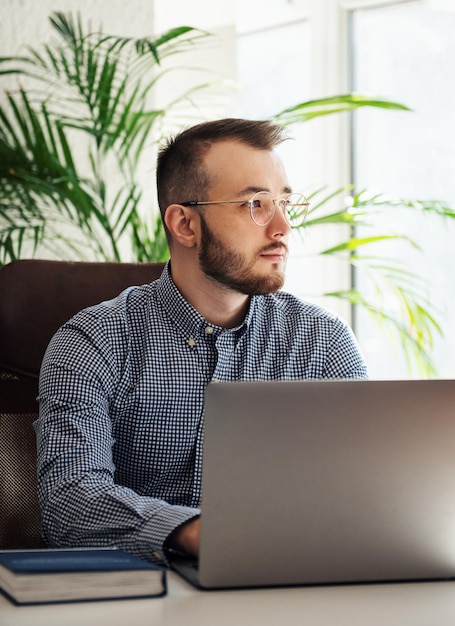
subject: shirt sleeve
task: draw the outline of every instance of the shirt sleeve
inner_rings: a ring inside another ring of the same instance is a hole
[[[116,546],[147,560],[167,563],[163,547],[168,537],[177,527],[200,514],[199,509],[171,504],[150,495],[142,495],[127,487],[116,484],[113,448],[115,442],[109,410],[109,405],[116,382],[121,358],[101,340],[97,340],[69,323],[58,332],[49,345],[41,369],[39,389],[40,415],[35,425],[38,449],[38,492],[42,513],[43,536],[50,546],[69,547],[96,546]]]
[[[327,347],[327,351],[323,377],[329,379],[345,379],[360,380],[368,378],[368,372],[366,364],[357,341],[352,330],[345,322],[338,318],[333,326],[329,342]]]

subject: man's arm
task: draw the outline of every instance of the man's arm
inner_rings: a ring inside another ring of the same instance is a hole
[[[146,559],[160,561],[164,558],[164,544],[173,531],[200,514],[199,510],[189,506],[171,505],[162,498],[141,494],[130,488],[116,483],[113,447],[117,444],[113,431],[109,408],[117,380],[115,363],[109,361],[101,348],[72,328],[67,328],[53,341],[44,360],[40,380],[40,417],[36,425],[38,441],[38,480],[44,535],[50,546],[76,546],[115,545]],[[135,458],[131,447],[123,463],[139,465],[145,461]],[[194,551],[197,544],[183,532],[182,546]]]
[[[324,378],[331,379],[345,379],[360,380],[368,378],[368,370],[359,346],[352,330],[345,322],[338,320],[333,328],[326,355],[324,371]]]
[[[167,547],[184,552],[193,556],[199,556],[200,534],[200,518],[197,518],[185,523],[174,531],[169,537],[166,543]]]

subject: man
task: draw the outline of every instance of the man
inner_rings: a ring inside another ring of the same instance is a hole
[[[204,392],[209,381],[336,378],[365,379],[367,370],[351,330],[336,316],[282,292],[291,224],[303,219],[308,205],[302,196],[292,194],[284,168],[274,149],[285,137],[282,127],[267,121],[228,119],[195,125],[169,141],[159,154],[157,172],[158,198],[172,257],[158,282],[129,289],[113,300],[82,311],[60,329],[47,350],[40,376],[40,417],[37,423],[39,493],[42,510],[44,536],[51,546],[115,545],[147,559],[165,563],[167,548],[198,554],[202,432]]]

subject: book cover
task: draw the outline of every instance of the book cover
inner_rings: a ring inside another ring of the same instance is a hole
[[[77,548],[73,549],[11,550],[0,550],[0,589],[17,604],[27,604],[92,600],[150,597],[158,597],[166,594],[166,570],[115,548]]]

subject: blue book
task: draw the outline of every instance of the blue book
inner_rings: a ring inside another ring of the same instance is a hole
[[[134,598],[163,596],[166,592],[166,570],[153,564],[114,548],[77,548],[73,549],[0,550],[0,590],[16,604],[27,604]]]

